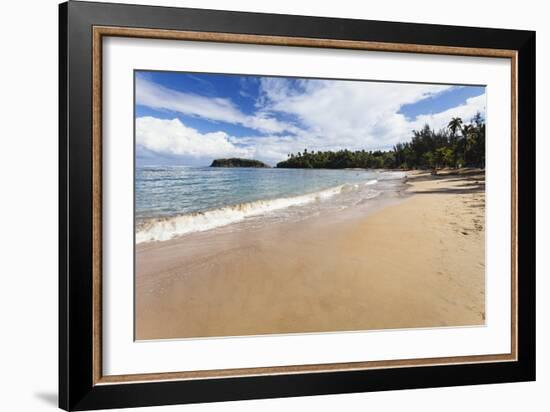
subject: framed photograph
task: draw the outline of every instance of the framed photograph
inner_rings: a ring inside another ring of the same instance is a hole
[[[60,408],[81,410],[535,380],[535,32],[524,31],[82,2],[60,4],[60,272],[59,276],[60,316]]]

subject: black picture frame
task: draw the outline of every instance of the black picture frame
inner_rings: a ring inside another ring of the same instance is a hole
[[[59,406],[66,410],[83,410],[314,395],[526,381],[535,380],[535,59],[535,32],[527,31],[282,15],[70,1],[59,5]],[[92,199],[92,27],[106,26],[312,38],[475,48],[517,50],[517,111],[518,149],[517,180],[518,184],[517,207],[518,276],[517,281],[517,361],[395,368],[204,379],[127,383],[100,385],[94,384],[92,263],[93,257]]]

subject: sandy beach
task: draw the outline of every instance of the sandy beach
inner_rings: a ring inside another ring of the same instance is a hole
[[[485,323],[484,228],[485,216],[484,173],[476,170],[463,170],[459,173],[444,171],[433,176],[426,172],[409,172],[403,192],[380,202],[367,213],[350,210],[327,219],[314,217],[293,224],[279,223],[249,231],[201,232],[168,241],[138,244],[136,248],[136,340],[159,339],[405,328],[480,325]]]

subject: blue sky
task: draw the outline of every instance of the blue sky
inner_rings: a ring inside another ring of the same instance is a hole
[[[256,158],[272,164],[284,159],[288,153],[304,150],[375,149],[389,149],[397,142],[410,140],[411,132],[427,123],[436,128],[444,127],[452,117],[459,116],[467,120],[478,111],[485,112],[485,88],[477,86],[462,86],[335,80],[304,79],[260,76],[138,71],[136,75],[136,152],[138,165],[178,164],[207,165],[216,157],[239,157]]]

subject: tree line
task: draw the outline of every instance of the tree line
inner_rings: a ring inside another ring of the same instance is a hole
[[[354,168],[420,169],[436,169],[446,167],[485,167],[485,120],[479,112],[467,124],[459,117],[452,118],[446,127],[436,131],[427,124],[420,130],[414,130],[409,142],[396,144],[391,150],[361,151],[340,150],[336,151],[309,151],[305,148],[303,152],[289,154],[287,160],[278,163],[277,168],[322,168],[331,169]]]

